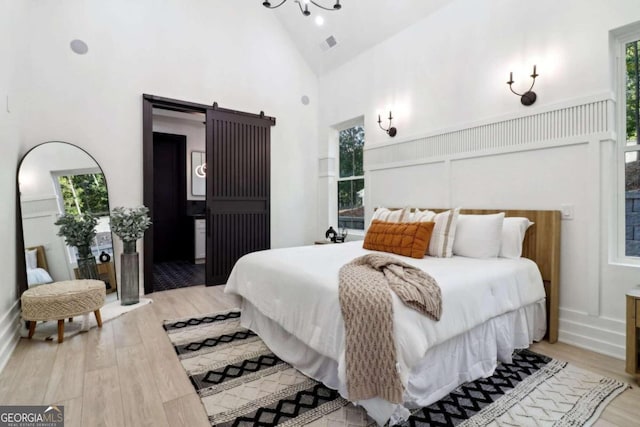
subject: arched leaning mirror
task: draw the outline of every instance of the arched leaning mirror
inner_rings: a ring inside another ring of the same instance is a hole
[[[109,200],[105,176],[96,161],[83,149],[65,142],[47,142],[35,147],[24,156],[19,166],[18,179],[26,274],[28,288],[52,282],[82,278],[103,280],[107,287],[107,293],[113,293],[113,298],[117,299],[117,287],[113,251],[112,236],[109,223]]]

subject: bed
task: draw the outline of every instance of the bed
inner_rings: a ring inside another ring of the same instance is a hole
[[[28,286],[30,287],[54,282],[48,271],[48,265],[44,246],[40,245],[37,246],[25,248],[25,257]]]
[[[405,419],[409,414],[408,408],[425,406],[441,398],[462,383],[492,374],[498,361],[509,362],[514,349],[528,347],[532,341],[542,339],[546,332],[551,343],[557,341],[557,327],[560,227],[559,211],[461,210],[462,214],[486,214],[505,212],[506,216],[526,217],[536,224],[527,231],[523,246],[523,257],[519,259],[500,258],[483,260],[462,257],[413,259],[394,255],[403,261],[426,271],[436,279],[441,286],[443,298],[443,314],[440,322],[435,322],[403,306],[393,294],[394,326],[400,376],[405,389],[402,406],[377,398],[357,401],[378,424]],[[242,299],[242,325],[256,332],[274,353],[307,375],[338,391],[347,399],[344,347],[344,328],[337,293],[339,268],[354,258],[372,252],[362,248],[362,241],[335,245],[323,245],[271,250],[252,253],[238,260],[228,280],[225,292],[239,295]]]

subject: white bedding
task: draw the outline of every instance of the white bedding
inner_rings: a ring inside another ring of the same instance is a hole
[[[514,349],[528,348],[532,342],[541,340],[546,332],[546,316],[545,299],[494,318],[464,333],[431,348],[420,362],[411,370],[402,405],[394,404],[380,398],[373,398],[358,402],[379,425],[383,425],[391,418],[391,424],[398,423],[409,416],[408,408],[425,407],[439,400],[463,383],[492,375],[498,362],[511,363]],[[338,377],[338,362],[315,351],[286,331],[275,322],[263,315],[247,300],[243,300],[241,322],[242,326],[255,332],[277,356],[305,374],[336,390],[343,396],[347,395],[346,383]]]
[[[225,292],[239,295],[254,306],[259,311],[316,352],[338,362],[340,380],[344,382],[344,326],[338,298],[338,270],[346,263],[359,256],[372,252],[362,248],[362,241],[334,245],[320,245],[272,250],[251,253],[238,260],[228,280]],[[403,261],[425,271],[435,278],[441,287],[443,304],[441,321],[436,322],[404,306],[393,293],[394,323],[399,369],[403,384],[407,387],[410,372],[431,348],[463,333],[493,318],[545,299],[543,283],[537,265],[528,259],[478,259],[455,257],[446,259],[428,257],[418,259],[396,256]]]

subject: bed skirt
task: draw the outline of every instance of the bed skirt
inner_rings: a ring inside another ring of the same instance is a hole
[[[381,426],[389,420],[393,423],[406,419],[410,414],[409,409],[427,406],[437,401],[465,382],[492,375],[499,361],[509,363],[514,350],[528,347],[532,342],[541,340],[546,332],[546,318],[545,299],[494,318],[464,333],[435,346],[429,350],[416,366],[412,368],[405,388],[403,405],[394,404],[379,398],[368,399],[355,403],[365,408],[370,416]],[[242,326],[254,331],[276,355],[308,376],[336,390],[344,397],[348,399],[344,372],[339,372],[337,361],[312,349],[255,308],[251,303],[243,298],[241,321]]]

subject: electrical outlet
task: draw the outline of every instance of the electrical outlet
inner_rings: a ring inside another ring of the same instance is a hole
[[[574,218],[574,205],[568,204],[563,204],[565,205],[561,205],[561,216],[563,220],[573,220]]]

